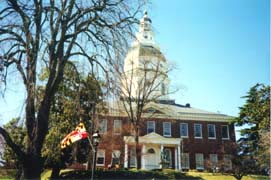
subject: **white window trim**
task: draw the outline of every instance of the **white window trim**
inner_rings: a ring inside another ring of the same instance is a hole
[[[120,163],[120,157],[121,153],[120,150],[113,150],[111,156],[111,165],[113,161],[113,158],[117,158],[118,158],[118,159]],[[118,156],[116,157],[114,155],[114,154]]]
[[[215,164],[217,167],[218,163],[218,155],[216,154],[209,154],[209,158],[211,163],[216,163]],[[214,162],[212,160],[211,156],[217,157],[215,159],[217,160]],[[212,164],[212,165],[213,165],[214,164]]]
[[[185,165],[184,167],[182,163],[182,169],[190,169],[190,160],[189,153],[182,153],[182,159],[184,155],[188,155],[188,159],[187,157],[188,161],[188,166],[186,167]]]
[[[232,170],[232,158],[230,157],[233,157],[229,154],[224,154],[223,159],[223,160],[226,165],[226,166],[230,166],[225,168],[227,169],[225,170]],[[228,163],[230,164],[226,164],[226,161],[230,162]]]
[[[105,121],[105,132],[100,131],[99,133],[102,134],[107,133],[107,128],[108,120],[106,119],[101,119],[101,123],[103,121]]]
[[[221,125],[221,134],[222,140],[230,140],[229,131],[229,126],[227,125]],[[222,132],[223,126],[226,126],[227,128],[227,133],[228,137],[227,138],[223,138],[223,136]]]
[[[96,164],[98,166],[104,166],[105,164],[105,150],[101,149],[97,151]],[[104,158],[103,163],[104,164],[98,164],[98,160],[97,162],[98,158],[99,157],[103,157]],[[103,156],[98,156],[98,152],[102,152],[103,154]]]
[[[155,121],[147,121],[147,133],[150,133],[148,131],[149,127],[148,129],[149,125],[149,122],[152,122],[154,126],[152,127],[154,127],[154,131],[152,132],[156,132],[156,128]]]
[[[171,137],[172,133],[171,130],[172,132],[171,126],[171,122],[163,122],[163,136],[167,137]],[[169,128],[170,126],[170,134],[169,135],[165,135],[165,124],[168,123],[170,124]]]
[[[216,139],[216,128],[215,124],[209,124],[207,125],[208,133],[208,139]],[[214,137],[209,137],[209,125],[215,126],[214,127]]]
[[[196,153],[195,155],[196,165],[196,169],[199,170],[204,170],[204,155],[201,153]],[[203,165],[202,163],[203,166],[198,167],[197,164],[197,155],[201,155],[199,156],[202,157]]]
[[[122,125],[122,121],[117,119],[115,121],[114,119],[113,129],[113,133],[117,135],[121,134]],[[120,132],[115,132],[116,127],[115,126],[115,122],[116,122],[119,121],[120,123]]]
[[[180,123],[180,137],[184,138],[188,138],[189,136],[189,132],[188,123]],[[181,126],[182,124],[186,124],[187,130],[187,136],[182,136],[181,133]]]
[[[194,125],[194,138],[197,139],[202,139],[203,138],[202,129],[202,124],[196,123]],[[195,129],[196,125],[200,125],[201,129],[200,127],[201,131],[201,135],[202,136],[198,137],[195,136],[196,128]]]

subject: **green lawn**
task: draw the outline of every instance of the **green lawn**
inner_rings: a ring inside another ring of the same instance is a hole
[[[106,171],[98,170],[95,175],[96,179],[154,179],[152,178],[161,179],[170,179],[175,180],[173,179],[206,180],[235,180],[235,178],[228,174],[215,173],[197,172],[190,172],[180,173],[173,170],[153,171],[138,171],[134,170],[128,171],[123,170],[115,171]],[[71,170],[67,169],[61,171],[62,179],[69,179],[73,178],[80,179],[87,179],[91,177],[91,172],[82,170],[81,171],[77,170]],[[0,180],[10,180],[15,178],[16,171],[11,169],[0,169]],[[270,178],[268,176],[250,175],[245,177],[241,180],[269,180]],[[49,180],[51,174],[51,170],[46,170],[42,173],[41,178],[43,180]]]
[[[95,177],[98,179],[154,179],[152,178],[159,179],[174,179],[205,180],[235,180],[235,178],[229,174],[216,173],[196,172],[185,172],[183,173],[177,172],[173,170],[153,171],[140,171],[132,170],[130,171],[100,171],[96,172]],[[65,172],[61,174],[64,179],[68,179],[72,177],[85,178],[89,178],[92,172],[88,171],[72,171],[68,172]],[[251,175],[247,175],[249,176],[244,176],[242,180],[268,180],[271,179],[267,176]]]
[[[49,180],[50,176],[51,176],[51,172],[53,171],[49,170],[44,170],[42,174],[41,175],[41,180]]]
[[[9,180],[14,179],[14,178],[16,174],[16,170],[12,169],[0,169],[0,179],[3,180]]]
[[[187,172],[188,175],[195,177],[199,177],[203,179],[204,180],[234,180],[236,179],[232,176],[228,174],[214,173],[192,172]],[[247,175],[249,176],[245,176],[241,179],[244,180],[269,180],[271,179],[267,176],[253,175]]]

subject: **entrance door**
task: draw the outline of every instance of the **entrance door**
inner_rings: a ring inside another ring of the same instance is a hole
[[[165,148],[164,151],[164,161],[167,163],[164,164],[164,168],[171,168],[172,166],[172,154],[171,149]]]
[[[144,162],[144,166],[143,168],[147,170],[155,169],[159,169],[159,153],[158,155],[159,149],[154,147],[150,147],[147,151],[145,155],[143,156],[144,160],[145,164]]]

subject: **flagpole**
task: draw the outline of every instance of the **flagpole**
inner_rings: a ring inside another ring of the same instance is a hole
[[[91,180],[93,180],[94,176],[94,169],[95,171],[94,167],[96,167],[96,164],[94,166],[94,163],[96,163],[96,159],[95,160],[96,151],[94,147],[93,146],[92,142],[90,140],[89,135],[88,138],[93,154],[92,155],[92,160],[91,175]],[[95,108],[96,104],[95,101],[91,101],[90,104],[92,107],[93,105],[92,109],[91,118],[92,122],[91,135],[93,135],[94,122],[95,116]]]
[[[89,137],[88,136],[89,143],[93,153],[92,164],[91,176],[91,180],[93,180],[94,174],[94,168],[95,158],[95,154],[96,152],[94,147],[93,146],[91,141]]]

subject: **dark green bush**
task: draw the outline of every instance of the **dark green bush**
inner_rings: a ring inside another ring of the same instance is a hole
[[[163,171],[131,171],[125,170],[109,171],[97,170],[94,175],[95,179],[193,179],[202,179],[200,178],[196,178],[185,174],[180,172],[174,171],[167,172]],[[91,175],[91,171],[80,170],[77,170],[73,171],[65,172],[61,173],[61,179],[90,179]]]

